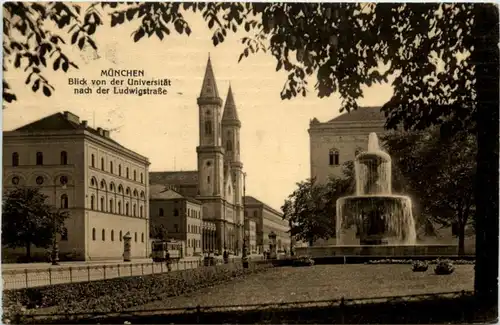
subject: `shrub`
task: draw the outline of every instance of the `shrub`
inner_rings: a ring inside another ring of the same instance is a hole
[[[412,265],[412,271],[415,272],[424,272],[428,270],[428,263],[425,261],[414,261]]]
[[[193,291],[200,288],[228,281],[234,278],[264,271],[272,267],[271,263],[256,262],[250,264],[248,269],[243,269],[241,263],[224,264],[217,266],[201,267],[194,269],[177,271],[166,273],[142,276],[116,278],[98,281],[62,284],[49,286],[4,291],[4,315],[6,307],[12,309],[11,315],[18,312],[20,308],[32,309],[54,307],[54,313],[101,312],[119,312],[131,307]]]
[[[440,262],[439,260],[434,270],[435,274],[440,275],[448,275],[453,273],[454,269],[453,263],[449,260],[441,260]]]
[[[294,260],[292,265],[295,266],[312,266],[314,265],[314,261],[311,257],[307,256],[301,256]]]

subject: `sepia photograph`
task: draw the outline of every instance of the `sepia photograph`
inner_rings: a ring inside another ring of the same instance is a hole
[[[2,219],[2,324],[428,324],[493,323],[498,322],[499,190],[499,8],[497,3],[339,2],[111,2],[3,2]]]

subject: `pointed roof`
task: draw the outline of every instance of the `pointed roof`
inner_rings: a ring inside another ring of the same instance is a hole
[[[228,93],[227,96],[224,108],[223,116],[222,117],[222,121],[239,121],[239,120],[235,103],[232,91],[231,85],[229,85]]]
[[[209,56],[203,81],[202,88],[200,94],[200,98],[219,98],[219,95],[215,77],[214,74],[211,62],[210,56]]]

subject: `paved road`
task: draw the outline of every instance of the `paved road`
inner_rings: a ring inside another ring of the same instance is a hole
[[[64,262],[57,266],[53,266],[49,263],[17,264],[6,264],[2,265],[3,289],[15,289],[41,286],[65,283],[93,281],[118,277],[148,275],[169,272],[165,263],[153,263],[150,259],[144,260],[136,260],[129,263],[118,261],[84,262]],[[187,258],[171,265],[171,271],[183,270],[195,268],[203,264],[201,259],[197,257],[195,258]],[[254,255],[253,259],[260,259]],[[236,256],[235,261],[240,260]]]

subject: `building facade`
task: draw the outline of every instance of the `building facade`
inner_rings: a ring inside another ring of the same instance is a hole
[[[100,128],[94,129],[88,126],[87,121],[81,121],[77,115],[67,112],[54,114],[14,130],[3,133],[3,185],[5,191],[18,186],[39,187],[42,193],[48,196],[48,202],[58,208],[68,210],[71,217],[65,222],[65,231],[59,244],[61,259],[68,258],[79,260],[121,259],[124,251],[123,235],[131,235],[131,258],[143,258],[149,256],[149,227],[148,174],[149,162],[147,158],[124,147],[111,138],[109,131]]]
[[[261,253],[266,250],[269,250],[269,234],[273,231],[276,235],[277,251],[290,251],[290,242],[291,240],[289,230],[290,229],[287,221],[283,219],[283,214],[257,199],[251,196],[245,196],[245,219],[255,222],[256,228],[256,239],[257,253]]]
[[[309,132],[310,142],[310,154],[311,178],[315,178],[319,183],[323,183],[327,182],[330,175],[338,176],[342,176],[342,165],[348,161],[353,161],[357,153],[363,151],[367,150],[368,141],[368,137],[371,132],[375,132],[379,137],[387,132],[384,128],[386,119],[384,114],[380,111],[380,107],[361,107],[350,113],[343,114],[327,122],[321,123],[314,117],[310,122]]]
[[[192,198],[183,196],[172,189],[159,185],[152,185],[150,188],[150,210],[151,228],[162,225],[167,232],[168,238],[172,238],[184,242],[184,247],[183,256],[192,256],[201,255],[202,251],[202,203]]]
[[[247,218],[245,220],[245,237],[247,241],[248,252],[251,254],[257,254],[258,252],[257,246],[256,227],[256,222]]]
[[[188,197],[192,197],[201,202],[203,211],[203,220],[216,225],[216,239],[215,250],[221,253],[226,250],[235,254],[240,254],[242,250],[244,225],[242,200],[243,184],[243,165],[240,158],[240,135],[241,123],[238,117],[237,110],[231,87],[229,88],[224,107],[222,99],[220,98],[212,65],[209,57],[199,98],[197,100],[199,111],[198,125],[199,129],[199,143],[196,148],[198,169],[194,171],[182,172],[150,172],[150,183],[168,186],[173,185],[177,187],[181,195]]]

